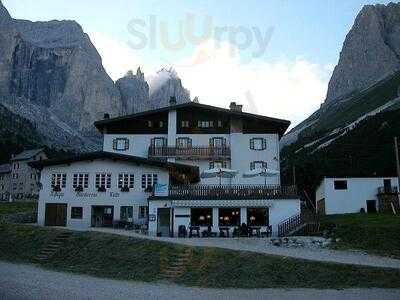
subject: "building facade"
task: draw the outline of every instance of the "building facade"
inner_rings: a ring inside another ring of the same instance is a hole
[[[43,149],[35,149],[33,150],[27,150],[13,156],[10,160],[11,170],[11,174],[10,193],[13,201],[24,200],[32,201],[38,199],[40,187],[40,172],[28,164],[32,162],[44,160],[47,156]]]
[[[321,182],[316,191],[316,204],[318,213],[330,215],[335,214],[358,213],[362,210],[366,212],[378,212],[384,205],[383,200],[385,195],[394,195],[395,201],[393,201],[394,206],[397,207],[397,194],[399,190],[398,183],[398,179],[394,177],[378,177],[374,178],[324,178]]]
[[[279,224],[288,218],[300,213],[300,202],[294,187],[284,187],[280,185],[280,175],[279,141],[291,122],[242,112],[242,106],[232,103],[229,109],[224,109],[192,102],[176,105],[172,100],[169,107],[112,119],[106,118],[95,123],[96,128],[103,134],[104,139],[102,155],[84,160],[74,157],[66,164],[43,162],[32,165],[42,170],[42,189],[40,193],[39,216],[39,224],[49,224],[47,214],[57,215],[53,204],[60,204],[61,215],[65,216],[65,221],[59,223],[68,226],[75,226],[78,221],[81,227],[104,225],[100,222],[96,225],[94,212],[97,206],[107,209],[114,222],[120,220],[126,213],[121,213],[122,207],[132,212],[132,221],[136,224],[146,223],[150,235],[176,236],[180,228],[194,226],[203,230],[211,226],[214,231],[224,228],[232,232],[234,228],[244,223],[266,230],[277,232]],[[89,200],[82,196],[74,188],[73,179],[81,173],[87,174]],[[205,178],[201,176],[205,171],[220,168],[235,170],[236,174],[233,178]],[[96,192],[96,177],[99,172],[109,174],[110,183],[102,194]],[[247,172],[258,169],[275,170],[276,175],[268,177],[257,177],[249,178],[242,176]],[[51,184],[53,176],[65,177],[65,191],[55,193]],[[122,194],[120,180],[129,180],[131,174],[134,178],[133,188]],[[81,221],[71,220],[72,207],[81,207],[83,214]],[[139,217],[139,212],[144,210],[146,206],[145,219]],[[151,174],[157,174],[155,181]],[[127,177],[120,176],[128,173]],[[118,197],[111,196],[119,193]]]
[[[0,165],[0,201],[10,201],[11,178],[11,165],[9,164],[2,164],[4,165]]]

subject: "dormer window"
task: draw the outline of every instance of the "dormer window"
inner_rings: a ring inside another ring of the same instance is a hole
[[[164,122],[163,121],[159,121],[159,127],[162,128],[164,127]]]
[[[250,149],[253,150],[259,150],[257,151],[265,150],[266,148],[266,139],[264,138],[254,138],[250,139]]]
[[[117,138],[113,140],[113,150],[120,151],[125,151],[129,149],[129,140],[126,138]]]
[[[210,128],[214,126],[214,122],[212,121],[198,121],[198,128]]]
[[[189,128],[190,123],[188,122],[190,121],[181,121],[181,127],[184,128]]]

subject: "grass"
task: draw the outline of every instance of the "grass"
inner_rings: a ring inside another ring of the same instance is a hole
[[[393,270],[324,263],[313,262],[259,254],[211,248],[192,248],[193,254],[183,276],[175,280],[175,283],[188,286],[219,288],[323,288],[371,287],[390,288],[400,288],[400,270]],[[74,232],[68,244],[47,262],[40,263],[41,267],[60,271],[78,273],[114,279],[153,282],[161,280],[160,265],[162,259],[178,252],[184,251],[187,246],[182,246],[160,242],[92,232]],[[35,263],[34,259],[44,245],[54,238],[61,231],[53,229],[2,223],[0,227],[0,259],[20,263]]]
[[[340,242],[336,243],[334,247],[337,249],[354,249],[363,250],[369,253],[397,258],[400,258],[400,216],[387,215],[383,214],[348,214],[344,215],[325,216],[322,220],[322,229],[329,227],[333,224],[337,227],[334,232],[334,237],[340,239]]]
[[[35,211],[37,207],[37,203],[35,202],[13,202],[11,203],[0,203],[0,215],[6,214],[21,213],[27,212],[31,212]]]

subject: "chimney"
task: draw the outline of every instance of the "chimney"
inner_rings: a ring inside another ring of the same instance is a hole
[[[170,99],[169,104],[171,105],[169,106],[176,105],[177,104],[176,97],[175,96],[171,96]]]
[[[104,115],[103,119],[110,119],[110,115],[108,113],[104,113]]]
[[[242,112],[243,105],[239,105],[235,103],[237,102],[231,102],[229,107],[231,111]]]

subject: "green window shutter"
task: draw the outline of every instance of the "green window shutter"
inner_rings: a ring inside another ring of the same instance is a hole
[[[113,139],[113,147],[112,145],[114,151],[115,150],[117,149],[117,139]]]
[[[255,168],[255,164],[256,163],[252,162],[250,164],[250,170],[254,170]]]
[[[214,167],[214,163],[212,160],[209,164],[209,169],[213,169]]]
[[[252,139],[254,138],[250,139],[250,149],[253,150],[254,150],[254,139]]]
[[[262,149],[265,150],[266,148],[266,140],[264,137],[262,140]]]

